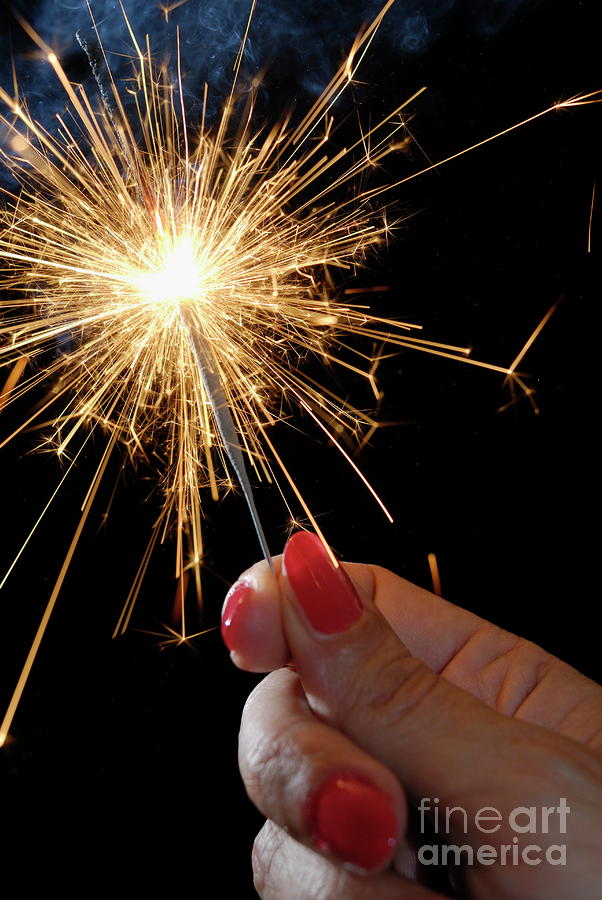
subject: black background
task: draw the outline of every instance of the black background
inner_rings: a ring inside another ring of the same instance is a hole
[[[474,357],[503,365],[511,361],[549,307],[562,296],[562,303],[521,367],[536,390],[539,417],[524,398],[504,413],[497,410],[510,398],[501,376],[408,351],[382,365],[381,382],[386,394],[381,419],[406,423],[381,430],[361,456],[362,468],[396,516],[389,527],[356,478],[323,443],[282,427],[278,444],[334,548],[347,559],[376,562],[428,587],[427,553],[437,552],[445,597],[541,644],[596,678],[600,671],[595,621],[598,602],[597,482],[597,337],[599,214],[594,210],[591,255],[586,252],[592,186],[599,175],[598,106],[556,112],[407,185],[399,192],[397,209],[411,215],[390,245],[353,284],[389,284],[393,290],[374,299],[380,314],[401,316],[422,323],[427,337],[474,348]],[[59,788],[64,800],[81,800],[85,834],[106,815],[110,824],[91,844],[136,868],[152,861],[180,883],[198,870],[201,896],[203,879],[219,873],[225,895],[251,896],[249,859],[252,837],[262,820],[246,800],[236,767],[236,734],[243,701],[258,679],[233,669],[216,630],[187,647],[160,650],[152,638],[136,631],[111,643],[111,631],[144,546],[155,509],[149,482],[128,471],[107,527],[98,531],[101,503],[78,551],[1,760],[9,787]],[[523,6],[504,29],[490,38],[468,33],[469,5],[458,4],[441,38],[420,58],[399,58],[376,47],[362,73],[372,89],[361,93],[365,113],[369,95],[376,116],[425,83],[429,90],[415,107],[413,133],[432,159],[439,159],[574,94],[601,87],[592,3],[551,1]],[[1,700],[4,708],[75,526],[80,499],[98,452],[90,451],[37,534],[1,598]],[[10,562],[61,471],[51,455],[30,455],[36,437],[26,435],[1,452],[2,557]],[[242,498],[230,497],[217,505],[208,500],[206,530],[211,573],[206,576],[205,627],[216,626],[226,585],[259,556]],[[135,626],[152,630],[173,596],[171,546],[157,553]],[[259,488],[258,499],[275,553],[283,546],[288,522],[275,491]],[[415,148],[413,160],[402,157],[386,166],[393,179],[424,163]],[[360,406],[370,401],[364,386],[350,378],[344,385]],[[3,434],[24,408],[2,413]],[[270,85],[274,114],[288,102]],[[145,834],[144,849],[132,854],[127,842]]]

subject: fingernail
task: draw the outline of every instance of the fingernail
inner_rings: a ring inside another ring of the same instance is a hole
[[[330,557],[317,535],[307,532],[297,532],[288,542],[284,551],[284,569],[295,594],[305,613],[311,627],[320,634],[328,635],[342,632],[348,628],[361,616],[362,607],[356,592],[343,568],[334,566]]]
[[[243,582],[237,582],[232,587],[226,597],[222,611],[221,630],[222,637],[227,647],[230,651],[236,651],[240,642],[240,636],[242,632],[241,621],[241,609],[248,600],[252,592],[252,588]]]
[[[389,859],[396,845],[398,825],[391,798],[371,784],[352,775],[339,774],[329,777],[310,801],[309,816],[316,844],[320,850],[335,854],[352,866],[369,871],[380,867]]]

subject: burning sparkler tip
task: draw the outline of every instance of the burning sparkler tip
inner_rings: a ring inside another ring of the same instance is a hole
[[[135,51],[135,77],[120,89],[110,75],[98,105],[68,78],[55,52],[17,15],[63,87],[70,107],[54,134],[33,118],[17,92],[0,88],[0,100],[18,121],[8,123],[13,155],[1,153],[20,191],[1,190],[6,205],[0,210],[0,260],[7,263],[4,286],[19,296],[8,299],[1,332],[0,358],[16,368],[0,393],[0,409],[47,378],[48,397],[12,436],[50,417],[53,432],[47,443],[61,456],[82,441],[76,460],[92,433],[109,436],[85,499],[82,516],[0,732],[2,746],[62,584],[114,449],[121,443],[130,457],[160,460],[164,503],[115,633],[127,630],[153,548],[173,529],[177,536],[177,572],[203,558],[201,488],[217,499],[236,474],[243,489],[266,560],[274,566],[254,501],[248,472],[271,484],[278,469],[337,567],[337,563],[295,481],[268,435],[269,426],[287,419],[289,408],[303,409],[342,454],[392,522],[392,517],[337,438],[374,434],[375,423],[336,392],[302,371],[305,356],[369,379],[377,405],[382,401],[367,354],[349,345],[356,339],[414,349],[504,374],[524,389],[514,369],[530,345],[528,341],[510,370],[464,357],[468,350],[409,335],[417,326],[372,315],[367,307],[340,304],[333,271],[355,272],[373,246],[386,242],[394,227],[372,203],[377,197],[547,113],[549,109],[400,180],[353,193],[341,202],[340,192],[405,144],[398,136],[407,123],[401,112],[424,88],[356,139],[337,148],[332,113],[359,67],[392,0],[358,36],[348,56],[319,99],[296,127],[288,116],[264,133],[253,125],[253,101],[261,81],[256,77],[245,113],[236,87],[255,4],[253,0],[230,95],[213,130],[206,126],[207,93],[205,89],[202,124],[193,142],[184,106],[182,76],[174,86],[167,68],[155,65],[148,42],[142,50],[123,11]],[[552,110],[598,101],[600,91],[558,103]],[[27,358],[38,364],[34,376],[18,386]],[[188,0],[161,3],[164,18]],[[188,641],[185,625],[169,639]]]

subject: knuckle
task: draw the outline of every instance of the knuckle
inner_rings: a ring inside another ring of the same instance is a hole
[[[267,821],[255,839],[252,855],[253,881],[255,889],[263,900],[281,900],[285,897],[289,900],[352,900],[356,895],[347,873],[339,866],[321,857],[297,843],[283,830],[279,828],[271,821]]]
[[[326,864],[320,878],[314,886],[314,889],[311,895],[311,900],[352,900],[357,895],[351,884],[348,874],[342,869],[331,864]]]
[[[255,838],[252,851],[252,866],[254,887],[259,895],[264,900],[279,895],[273,891],[278,886],[274,884],[274,875],[275,861],[285,837],[285,833],[276,827],[272,822],[268,820]]]
[[[312,767],[320,766],[325,753],[312,722],[300,714],[298,718],[293,715],[283,716],[281,722],[273,718],[269,729],[258,727],[254,719],[253,706],[262,700],[260,693],[248,699],[243,716],[239,747],[239,765],[244,784],[250,798],[266,815],[280,820],[291,819],[290,798],[303,795],[309,771]]]
[[[380,648],[370,655],[358,672],[353,686],[346,701],[351,701],[351,715],[365,723],[367,718],[378,723],[379,728],[397,726],[402,722],[406,724],[415,718],[417,724],[424,718],[421,714],[422,709],[428,707],[428,719],[432,719],[432,705],[444,691],[444,685],[435,673],[420,660],[411,656],[400,656],[397,651]]]
[[[260,708],[274,701],[269,689],[278,673],[273,673],[250,694],[243,711],[239,743],[239,765],[242,778],[249,797],[268,817],[287,824],[296,835],[301,827],[297,806],[306,793],[313,776],[332,767],[332,745],[324,740],[324,734],[315,717],[309,713],[304,694],[297,710],[290,708],[280,716],[270,715],[268,726]]]
[[[276,733],[264,734],[255,730],[252,735],[241,744],[239,756],[239,765],[244,784],[250,799],[261,808],[264,801],[272,796],[277,789],[281,771],[290,753],[289,744],[285,729]]]
[[[307,900],[351,900],[351,896],[349,892],[344,893],[344,883],[346,879],[343,873],[332,873],[328,872],[321,878],[319,883],[314,884],[311,895],[308,895]]]

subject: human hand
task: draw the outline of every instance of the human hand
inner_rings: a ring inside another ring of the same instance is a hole
[[[223,633],[235,664],[247,670],[272,672],[251,694],[244,711],[240,739],[240,767],[249,796],[268,819],[256,841],[253,854],[256,886],[264,900],[399,898],[423,900],[442,896],[429,888],[433,873],[443,873],[441,844],[452,848],[448,860],[463,863],[449,868],[453,887],[469,898],[546,898],[599,898],[602,891],[602,688],[538,647],[432,595],[379,567],[347,564],[336,568],[316,536],[301,532],[288,541],[282,560],[276,560],[276,576],[261,562],[245,573],[232,589],[224,605]]]

